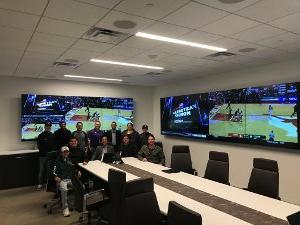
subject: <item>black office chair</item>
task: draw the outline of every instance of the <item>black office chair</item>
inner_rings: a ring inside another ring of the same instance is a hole
[[[110,224],[113,225],[122,225],[122,220],[121,215],[123,200],[126,181],[126,173],[123,172],[118,170],[113,169],[109,169],[108,176],[108,181],[110,192],[111,203],[110,218]]]
[[[191,174],[197,175],[197,171],[196,170],[192,168],[192,164],[191,157],[190,153],[189,146],[183,145],[174,145],[172,148],[171,160],[171,164],[170,167],[177,170]]]
[[[204,178],[215,181],[221,183],[230,185],[229,180],[229,161],[228,154],[224,152],[209,151],[209,158],[205,172]]]
[[[202,219],[201,215],[173,201],[170,201],[169,204],[168,209],[167,220],[167,224],[170,225],[202,225]]]
[[[154,183],[153,178],[145,178],[143,179],[138,179],[127,182],[125,188],[124,199],[124,203],[122,212],[125,214],[123,216],[124,222],[122,225],[161,225],[162,219],[160,212],[159,206],[157,200],[154,190]]]
[[[300,211],[298,212],[297,212],[288,216],[287,215],[287,219],[289,223],[289,225],[299,225],[300,223]]]
[[[91,212],[94,210],[98,210],[105,207],[106,206],[110,203],[108,198],[105,198],[104,189],[102,189],[87,193],[87,192],[84,185],[76,175],[75,173],[72,178],[73,192],[74,190],[75,198],[75,208],[80,214],[79,221],[81,222],[85,222],[86,220],[86,214],[87,216],[87,224],[90,225],[92,221],[91,218]],[[108,220],[103,220],[100,216],[100,222],[104,223],[108,223]],[[97,221],[99,221],[99,218],[97,218]]]
[[[156,141],[155,144],[156,145],[162,148],[163,150],[163,145],[161,141]]]
[[[253,163],[253,168],[250,177],[247,190],[252,192],[276,199],[280,199],[279,196],[279,174],[278,165],[277,161],[268,159],[258,158],[254,158]]]
[[[47,153],[47,168],[46,187],[46,191],[49,192],[53,192],[54,194],[54,196],[44,204],[44,208],[46,208],[49,215],[50,214],[51,214],[53,210],[53,209],[61,204],[60,194],[57,187],[56,183],[54,179],[53,171],[55,162],[58,156],[58,155],[57,151],[52,151]]]

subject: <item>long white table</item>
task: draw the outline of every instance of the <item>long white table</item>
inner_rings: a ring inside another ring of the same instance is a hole
[[[286,220],[286,216],[298,211],[300,211],[300,206],[294,205],[281,201],[266,197],[240,189],[215,182],[199,177],[182,172],[178,173],[168,174],[161,171],[167,168],[153,163],[139,161],[135,158],[123,158],[124,163],[137,168],[177,182],[193,188],[236,203],[243,206],[256,210],[283,220]],[[175,201],[190,209],[200,213],[203,219],[203,225],[213,225],[217,224],[230,225],[249,225],[249,223],[211,207],[170,190],[155,184],[155,193],[156,193],[160,209],[162,213],[167,214],[169,201]],[[111,168],[117,169],[114,166],[97,161],[92,161],[85,165],[79,165],[91,173],[106,181],[108,180],[108,170]],[[126,180],[128,181],[138,178],[137,176],[126,172]]]

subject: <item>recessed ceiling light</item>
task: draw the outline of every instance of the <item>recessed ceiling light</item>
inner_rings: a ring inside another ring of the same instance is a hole
[[[140,32],[139,32],[135,34],[136,36],[151,39],[156,40],[163,41],[171,43],[179,44],[184,45],[201,48],[207,49],[215,51],[222,52],[227,51],[227,49],[213,46],[197,43],[186,41],[178,39],[171,38],[162,36],[156,35]]]
[[[101,80],[112,81],[121,82],[124,80],[118,79],[107,78],[93,77],[87,76],[71,75],[64,75],[64,77],[74,78],[87,79]]]
[[[150,69],[155,69],[160,70],[165,69],[161,67],[151,66],[145,65],[135,64],[122,62],[112,61],[104,60],[96,59],[92,59],[89,61],[94,62],[103,63],[110,64],[119,65],[133,67],[145,68]]]
[[[113,23],[114,25],[115,26],[122,29],[130,29],[136,27],[137,24],[135,22],[128,20],[118,20]]]

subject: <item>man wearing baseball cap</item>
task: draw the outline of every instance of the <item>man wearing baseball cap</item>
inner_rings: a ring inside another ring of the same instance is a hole
[[[148,131],[148,125],[144,124],[142,127],[142,133],[140,135],[141,146],[147,145],[148,138],[150,134]]]
[[[46,121],[44,127],[44,131],[40,134],[38,136],[37,140],[37,144],[39,151],[39,167],[38,182],[37,189],[40,190],[45,182],[45,176],[47,164],[47,153],[51,151],[55,151],[55,141],[53,133],[51,132],[51,128],[52,124],[50,121]]]
[[[53,175],[54,173],[56,183],[60,190],[61,194],[62,205],[63,211],[63,215],[66,217],[70,216],[69,210],[68,207],[68,194],[67,196],[68,191],[68,187],[72,186],[71,177],[72,179],[72,165],[73,165],[70,159],[68,158],[69,154],[69,149],[66,145],[61,148],[61,153],[59,158],[56,161],[54,166]]]

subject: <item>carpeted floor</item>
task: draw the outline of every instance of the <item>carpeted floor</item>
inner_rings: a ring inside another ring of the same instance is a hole
[[[5,190],[0,190],[0,224],[3,225],[53,225],[58,225],[77,224],[79,216],[78,212],[72,211],[70,217],[63,217],[62,213],[60,209],[55,210],[52,214],[47,214],[47,210],[43,208],[43,204],[53,197],[53,193],[48,193],[43,190],[41,191],[37,191],[32,187],[24,187],[26,188],[21,188]]]

